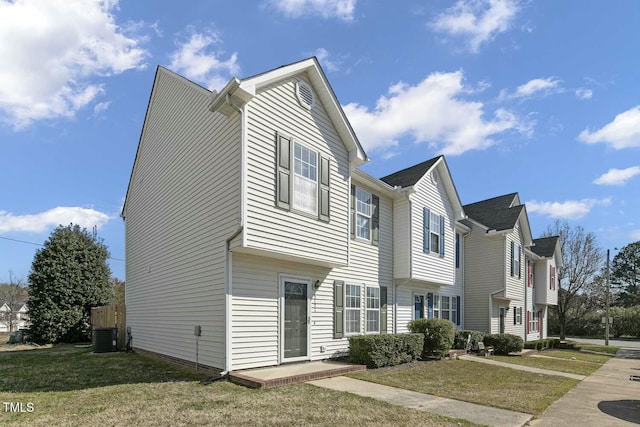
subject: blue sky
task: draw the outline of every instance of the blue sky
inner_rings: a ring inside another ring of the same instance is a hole
[[[90,229],[95,225],[110,250],[113,275],[124,280],[124,224],[119,218],[157,64],[163,65],[210,89],[220,89],[231,76],[246,77],[316,54],[371,161],[362,169],[378,178],[444,152],[463,204],[517,191],[526,204],[535,238],[559,217],[596,233],[601,247],[614,249],[640,239],[640,2],[635,0],[599,1],[560,1],[476,0],[387,2],[356,0],[276,0],[221,2],[197,0],[187,2],[114,0],[0,0],[0,282],[8,280],[9,272],[26,279],[36,249],[58,224],[78,223]]]

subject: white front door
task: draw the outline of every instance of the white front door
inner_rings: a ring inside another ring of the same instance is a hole
[[[310,354],[310,287],[311,284],[309,280],[305,280],[290,278],[281,278],[280,321],[280,346],[281,362],[309,360]]]

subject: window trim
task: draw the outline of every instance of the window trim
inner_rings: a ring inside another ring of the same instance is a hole
[[[433,313],[431,318],[436,319],[441,318],[440,315],[441,306],[440,301],[440,295],[436,293],[433,293]]]
[[[441,246],[440,240],[441,232],[440,227],[441,223],[440,216],[431,211],[430,210],[429,227],[429,231],[430,253],[435,253],[440,254],[440,244]],[[439,231],[435,232],[434,230],[434,223]],[[437,240],[437,245],[434,245],[434,236]]]
[[[292,166],[293,183],[292,190],[292,208],[297,211],[306,214],[316,216],[318,215],[319,201],[319,172],[320,174],[319,161],[320,156],[318,152],[301,143],[294,139],[292,154],[293,159]],[[315,208],[313,211],[305,209],[299,206],[296,206],[297,193],[296,192],[296,178],[315,184],[314,190],[312,193],[315,200]],[[307,163],[309,168],[314,167],[315,181],[301,173],[300,174],[296,171],[296,167],[298,160],[301,165],[301,171],[304,164]],[[312,153],[315,159],[315,164],[312,165],[310,161],[306,163],[302,155],[299,160],[296,155],[296,149],[299,145],[301,153],[308,152],[311,157]]]
[[[451,322],[452,312],[451,308],[452,306],[451,301],[452,297],[446,295],[442,295],[441,297],[440,295],[440,318],[446,320],[450,320]],[[444,314],[446,312],[448,317],[449,318],[445,319]],[[445,308],[445,301],[447,301],[448,308]]]
[[[371,241],[372,237],[372,233],[373,211],[374,208],[373,203],[373,193],[367,191],[357,186],[356,185],[355,205],[355,222],[356,220],[355,229],[355,235],[356,239],[367,241]],[[368,236],[366,237],[360,236],[359,233],[360,228],[358,225],[358,216],[368,219]],[[360,201],[359,196],[361,194],[366,194],[368,197],[368,202],[369,214],[362,213],[359,209],[359,203],[365,203]]]
[[[365,334],[380,334],[381,326],[381,292],[379,286],[365,286],[365,305],[364,303],[365,315],[364,319],[365,321]],[[368,315],[371,312],[377,312],[377,330],[369,330],[368,327],[369,322]],[[377,308],[369,308],[369,301],[370,299],[369,294],[369,290],[377,290]]]
[[[345,337],[348,336],[360,335],[362,332],[362,285],[358,284],[345,283],[344,288],[344,329],[343,327]],[[348,330],[348,312],[358,312],[358,327],[357,331],[353,332]],[[357,297],[358,301],[358,307],[348,307],[348,298],[355,298],[355,295],[348,295],[347,291],[351,287],[357,287],[358,291]]]

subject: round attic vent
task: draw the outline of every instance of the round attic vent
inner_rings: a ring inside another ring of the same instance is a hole
[[[300,104],[305,108],[310,109],[314,106],[315,102],[315,96],[313,91],[311,87],[304,81],[300,81],[296,83],[296,95]]]

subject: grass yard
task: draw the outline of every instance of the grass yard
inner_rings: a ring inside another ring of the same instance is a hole
[[[612,356],[608,355],[604,355],[570,350],[554,350],[543,351],[537,354],[544,356],[562,359],[574,359],[574,358],[578,361],[602,364],[606,363]]]
[[[20,402],[26,409],[29,402],[33,405],[33,412],[11,413],[0,407],[0,424],[38,426],[63,425],[67,426],[164,425],[187,426],[218,425],[411,425],[446,426],[472,425],[464,421],[450,419],[425,412],[398,407],[379,401],[302,384],[262,390],[252,390],[226,382],[218,382],[205,386],[199,384],[201,376],[192,371],[134,354],[114,353],[93,355],[90,348],[85,346],[63,345],[25,350],[7,351],[12,346],[0,345],[0,394],[3,402]]]
[[[575,386],[579,381],[561,377],[543,375],[469,361],[457,360],[442,360],[430,362],[417,362],[390,368],[384,368],[351,374],[348,376],[368,381],[444,397],[537,415],[543,412],[548,406]]]
[[[611,346],[607,346],[595,344],[583,343],[576,344],[581,347],[582,350],[597,352],[605,353],[615,355],[621,347]]]
[[[604,361],[596,362],[584,360],[584,356],[600,356],[585,353],[573,352],[563,352],[566,353],[573,353],[576,361],[568,357],[560,358],[553,358],[555,351],[545,351],[542,355],[548,357],[531,357],[509,356],[491,356],[490,359],[502,362],[518,365],[550,370],[581,375],[589,375],[601,367]],[[578,356],[583,358],[578,360]],[[607,356],[601,356],[607,358]]]

